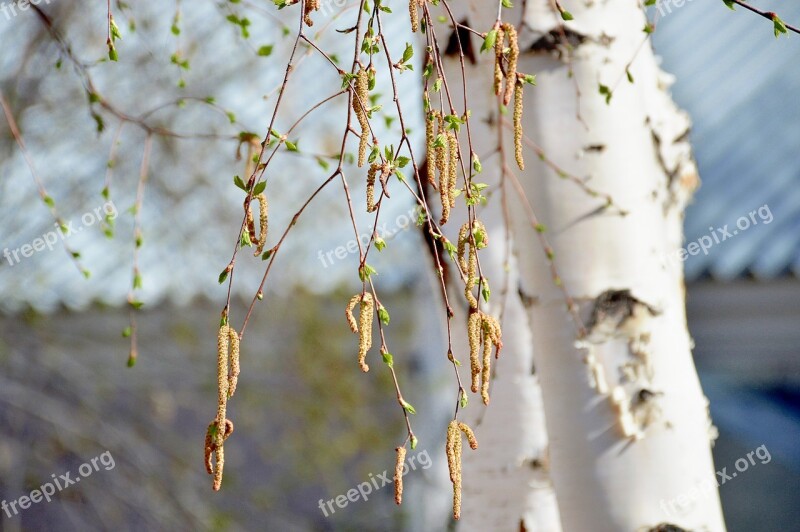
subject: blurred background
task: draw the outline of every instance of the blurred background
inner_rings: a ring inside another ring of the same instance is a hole
[[[328,253],[354,238],[340,188],[329,187],[314,201],[315,216],[301,218],[285,245],[242,348],[243,375],[231,410],[237,433],[227,444],[224,490],[214,495],[202,465],[204,432],[216,409],[214,345],[226,289],[215,281],[231,257],[243,194],[232,185],[232,175],[244,173],[239,134],[266,129],[292,43],[292,16],[267,4],[209,3],[138,6],[112,5],[124,39],[118,42],[119,63],[105,64],[105,8],[93,2],[39,2],[53,25],[29,10],[0,9],[0,87],[22,129],[29,154],[58,214],[76,230],[65,242],[81,256],[75,265],[59,244],[18,261],[0,257],[0,500],[12,500],[108,451],[115,465],[13,517],[0,519],[0,530],[74,529],[277,530],[444,530],[450,490],[440,428],[448,419],[448,380],[437,324],[425,310],[439,304],[426,273],[410,196],[393,198],[387,250],[372,257],[392,319],[392,348],[406,395],[417,408],[418,465],[407,477],[405,504],[396,510],[389,486],[326,517],[318,505],[390,469],[404,429],[388,374],[372,371],[368,380],[353,369],[354,338],[344,325],[341,309],[356,285],[357,252],[341,259]],[[721,2],[688,1],[679,7],[664,1],[649,12],[658,17],[654,43],[666,70],[675,75],[674,99],[693,116],[692,138],[703,184],[686,214],[686,249],[694,242],[706,249],[674,263],[686,269],[689,321],[699,373],[720,435],[714,450],[717,467],[733,471],[736,460],[764,445],[771,456],[719,488],[730,531],[796,530],[800,517],[800,168],[796,163],[800,136],[800,72],[796,67],[800,41],[795,35],[776,41],[762,19],[727,10]],[[272,228],[284,228],[311,190],[329,175],[337,153],[346,99],[325,104],[290,133],[299,150],[280,157],[267,178],[298,185],[270,188]],[[0,127],[0,249],[14,250],[53,230],[53,219],[7,126]],[[155,138],[141,212],[142,311],[138,313],[139,359],[135,369],[125,368],[130,341],[121,336],[131,317],[125,304],[132,278],[135,200],[145,135],[141,122],[186,136]],[[285,133],[308,104],[332,96],[340,83],[334,69],[304,48],[275,129]],[[335,30],[348,26],[354,2],[327,3],[317,18],[315,40],[344,57],[351,52],[337,45]],[[232,314],[242,316],[261,278],[261,260],[237,262]],[[123,124],[91,97],[89,87],[134,120]],[[774,7],[788,22],[800,22],[800,6],[778,1]],[[386,30],[402,43],[408,40],[403,17]],[[401,91],[417,91],[414,77],[399,77]],[[421,126],[419,116],[408,116],[412,129]],[[386,120],[385,130],[397,132],[397,124]]]

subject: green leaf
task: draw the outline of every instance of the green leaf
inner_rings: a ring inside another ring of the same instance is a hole
[[[248,191],[246,186],[242,179],[237,175],[233,177],[233,179],[236,186],[246,192]]]
[[[417,413],[414,407],[409,403],[404,400],[402,400],[402,405],[404,409],[408,412],[413,415]]]
[[[271,55],[274,47],[273,45],[263,45],[258,49],[257,53],[258,55],[263,57],[267,57]]]
[[[387,364],[390,368],[393,367],[393,355],[387,352],[382,352],[381,355],[382,353],[383,362]]]
[[[390,315],[388,311],[385,307],[381,305],[378,309],[378,313],[380,321],[385,325],[388,326],[390,321]]]
[[[121,334],[123,338],[127,338],[131,336],[132,334],[132,328],[129,326],[124,328]]]
[[[265,189],[267,184],[266,181],[261,181],[255,185],[253,191],[253,195],[256,196],[264,192]]]
[[[495,45],[497,36],[497,30],[492,28],[487,34],[484,40],[480,50],[481,52],[485,52],[493,49]]]
[[[223,284],[228,277],[230,269],[226,267],[220,274],[218,280],[219,284]]]

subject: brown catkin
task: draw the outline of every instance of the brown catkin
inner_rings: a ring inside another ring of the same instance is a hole
[[[257,239],[252,242],[257,245],[253,256],[258,256],[262,254],[264,248],[266,243],[268,227],[268,202],[265,194],[261,193],[253,198],[259,202],[259,234]]]
[[[252,210],[251,202],[245,201],[246,224],[249,238],[251,243],[257,243],[258,238],[256,234],[255,227],[254,216]]]
[[[228,398],[232,398],[236,390],[236,389],[240,372],[240,363],[239,340],[238,333],[232,328],[228,326],[228,334],[230,346],[230,364],[231,368],[228,383]]]
[[[481,313],[478,311],[472,311],[469,316],[468,321],[468,339],[470,350],[471,388],[473,393],[478,393],[478,377],[481,371],[478,354],[479,354],[481,327]]]
[[[465,288],[464,294],[471,308],[477,309],[478,303],[476,299],[472,293],[472,289],[477,281],[477,253],[470,236],[470,226],[468,222],[462,226],[459,232],[459,237],[457,251],[457,256],[462,272],[466,277]],[[475,221],[476,227],[482,227],[479,221]]]
[[[467,280],[465,286],[465,297],[472,308],[477,309],[478,303],[472,291],[477,281],[477,252],[475,246],[469,246],[469,252],[467,274]]]
[[[358,333],[358,325],[356,320],[352,312],[355,307],[355,305],[361,301],[361,295],[357,294],[350,299],[346,308],[345,312],[348,324],[350,328],[353,333]]]
[[[215,418],[208,426],[205,439],[204,459],[206,470],[208,474],[214,474],[214,465],[212,459],[212,454],[216,452],[217,448],[216,440],[218,431],[217,428],[217,421]],[[223,437],[223,441],[227,439],[232,433],[234,429],[234,425],[230,420],[226,420]]]
[[[367,175],[367,186],[366,190],[367,202],[367,212],[370,213],[375,211],[377,207],[375,200],[375,190],[376,172],[382,168],[380,164],[374,163],[370,166]]]
[[[473,431],[466,423],[460,422],[459,421],[458,426],[461,432],[466,436],[471,449],[476,451],[478,447],[478,443]]]
[[[221,488],[221,485],[223,476],[224,464],[224,449],[221,445],[216,447],[215,452],[216,461],[215,462],[213,485],[213,490],[218,492]],[[222,431],[217,430],[218,434]]]
[[[488,332],[490,338],[492,342],[496,347],[496,353],[495,358],[499,358],[500,352],[503,346],[502,337],[502,331],[499,323],[493,316],[485,315],[484,318],[484,326]]]
[[[369,76],[367,70],[360,66],[355,78],[355,93],[352,100],[352,105],[361,128],[361,133],[358,154],[358,167],[364,166],[367,156],[367,149],[369,141],[369,126],[367,108],[366,108],[369,96]]]
[[[434,146],[436,138],[435,133],[435,117],[436,111],[432,111],[426,115],[426,146],[428,159],[427,168],[427,175],[429,184],[435,188],[436,188],[436,181],[435,146]]]
[[[505,33],[501,25],[497,30],[495,45],[495,60],[494,83],[494,87],[495,95],[501,95],[503,77],[502,62],[505,39]]]
[[[483,345],[483,353],[481,377],[481,394],[482,400],[485,405],[488,405],[490,401],[489,392],[489,387],[491,375],[491,358],[492,342],[488,333],[484,330]]]
[[[436,147],[436,156],[435,160],[436,164],[436,169],[441,175],[446,172],[447,160],[446,135],[444,121],[442,114],[438,112],[434,111],[437,124],[437,131],[436,140],[441,136],[441,140]]]
[[[522,116],[523,116],[523,82],[517,81],[515,84],[514,99],[513,122],[515,157],[518,166],[520,170],[524,170],[523,149],[522,143],[523,139]]]
[[[467,264],[465,258],[466,247],[469,243],[469,224],[465,222],[460,229],[458,237],[457,256],[459,263],[459,265],[465,273],[467,269]]]
[[[449,131],[447,136],[448,144],[448,186],[447,197],[451,208],[455,207],[455,193],[457,182],[457,169],[459,158],[460,158],[458,140],[456,135],[453,131]]]
[[[508,68],[506,74],[506,80],[504,98],[504,103],[507,107],[510,103],[516,80],[516,76],[519,53],[519,47],[516,29],[512,24],[506,23],[503,27],[508,38],[510,51],[508,57]]]
[[[213,467],[212,456],[215,447],[214,440],[213,429],[216,425],[216,420],[214,420],[208,426],[205,438],[204,449],[204,461],[207,473],[209,474],[213,474]]]
[[[229,372],[228,368],[230,335],[229,332],[230,328],[228,323],[220,327],[218,334],[218,397],[217,426],[223,426],[226,419],[226,411],[229,387]],[[218,431],[215,443],[217,447],[222,447],[223,435],[222,431]]]
[[[406,453],[405,447],[396,447],[396,459],[394,479],[395,493],[395,501],[398,506],[402,503],[403,487],[403,472]]]
[[[372,295],[366,292],[361,300],[361,305],[359,319],[359,366],[363,372],[369,372],[369,367],[365,362],[366,356],[372,344],[372,327],[374,316],[374,303]]]
[[[305,4],[304,19],[305,24],[310,27],[313,26],[313,21],[310,17],[311,11],[319,10],[320,4],[320,0],[305,0]]]
[[[446,452],[451,481],[453,485],[453,515],[456,520],[460,519],[461,503],[462,475],[462,447],[461,432],[465,434],[472,449],[477,449],[478,443],[472,430],[464,423],[453,420],[448,427],[446,442]]]
[[[409,8],[410,20],[412,32],[416,33],[419,28],[418,0],[409,0]]]

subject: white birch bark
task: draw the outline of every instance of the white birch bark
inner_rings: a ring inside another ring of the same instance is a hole
[[[668,96],[668,77],[660,71],[648,42],[640,51],[646,18],[635,0],[564,1],[563,6],[575,16],[566,26],[580,37],[570,66],[553,52],[529,53],[531,45],[563,25],[548,0],[527,0],[522,10],[504,10],[506,20],[517,23],[522,14],[520,71],[537,75],[538,86],[525,89],[525,132],[556,162],[573,175],[590,176],[589,186],[611,195],[628,216],[595,212],[602,202],[559,177],[526,149],[526,172],[516,172],[536,213],[547,226],[561,280],[579,303],[583,321],[589,326],[593,309],[596,323],[587,340],[576,346],[576,329],[569,316],[561,290],[554,285],[545,256],[522,209],[515,208],[512,217],[522,290],[535,301],[527,310],[531,325],[530,349],[505,349],[492,388],[493,400],[478,431],[481,450],[464,454],[464,499],[461,530],[518,530],[521,517],[527,530],[604,531],[641,531],[666,523],[692,530],[724,531],[709,443],[713,430],[691,356],[691,343],[685,323],[683,276],[677,254],[681,245],[683,208],[698,180],[685,135],[689,122]],[[474,141],[481,156],[495,148],[496,103],[491,92],[491,54],[482,54],[480,66],[467,68]],[[538,388],[525,357],[533,352],[549,437],[549,470],[555,491],[537,500],[535,480],[521,473],[518,465],[542,450],[546,440],[537,413]],[[488,28],[495,17],[497,3],[482,0],[458,7],[474,27]],[[596,359],[608,389],[594,389],[586,356]],[[524,326],[510,315],[504,326],[504,337],[528,338]],[[599,82],[615,90],[609,106],[598,93]],[[625,80],[625,65],[634,58],[632,85]],[[460,68],[453,61],[447,78],[459,80]],[[491,246],[502,246],[502,235],[493,230]],[[496,160],[484,160],[484,174],[497,167]],[[475,397],[465,416],[483,408]],[[602,294],[613,295],[604,306],[596,304]],[[696,496],[702,486],[715,486]],[[614,388],[621,403],[612,401]]]

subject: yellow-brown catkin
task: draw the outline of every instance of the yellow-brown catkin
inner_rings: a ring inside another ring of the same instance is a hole
[[[439,172],[440,176],[446,172],[447,162],[446,132],[444,123],[444,119],[441,113],[434,111],[437,124],[437,132],[436,139],[440,134],[443,138],[445,140],[436,147],[436,156],[435,160],[436,164],[436,170]]]
[[[483,346],[483,355],[481,377],[481,394],[482,400],[485,405],[488,405],[490,401],[489,388],[491,377],[491,352],[492,344],[490,336],[484,331]]]
[[[458,162],[460,158],[458,140],[456,134],[452,131],[450,131],[447,136],[448,144],[448,184],[449,186],[447,194],[449,205],[451,208],[455,207],[455,193],[457,182],[457,174]]]
[[[471,389],[473,393],[478,393],[478,377],[481,373],[481,369],[478,355],[481,335],[481,313],[478,311],[471,311],[468,320],[468,339],[470,350],[471,384]]]
[[[458,237],[457,246],[457,256],[459,263],[460,268],[464,271],[468,270],[467,269],[467,264],[465,258],[466,247],[469,242],[469,224],[465,222],[460,229]]]
[[[231,368],[228,383],[228,398],[232,398],[235,393],[240,372],[240,362],[239,339],[238,333],[232,328],[228,326],[228,333],[230,345],[230,362]]]
[[[515,83],[514,99],[513,122],[514,137],[515,157],[518,166],[520,170],[524,170],[523,147],[523,130],[522,126],[523,106],[523,84],[520,80]]]
[[[432,111],[426,115],[426,146],[428,159],[427,168],[427,175],[429,184],[435,188],[436,188],[436,175],[435,152],[435,146],[434,146],[436,138],[435,133],[435,119],[436,111]]]
[[[228,367],[229,355],[230,331],[230,326],[226,324],[220,327],[218,334],[218,398],[217,427],[223,427],[226,419],[226,411],[229,388],[229,371]],[[221,447],[223,439],[223,431],[218,431],[216,442],[217,447]]]
[[[504,98],[504,103],[507,107],[511,100],[512,95],[516,82],[516,77],[519,52],[519,47],[516,29],[512,24],[506,23],[503,27],[508,38],[509,44],[508,67],[506,74],[506,80]]]
[[[372,344],[372,327],[374,316],[374,303],[372,295],[366,292],[361,300],[361,305],[359,319],[359,366],[363,372],[369,372],[369,367],[365,362],[366,356]]]
[[[370,213],[375,211],[377,207],[375,200],[375,190],[376,172],[382,168],[380,164],[375,163],[370,166],[367,175],[367,186],[366,190],[367,202],[367,212]]]
[[[255,229],[254,215],[253,215],[251,203],[245,200],[246,224],[249,237],[251,243],[257,243],[258,238]]]
[[[412,32],[416,33],[419,28],[418,0],[409,0],[409,10],[411,26]]]
[[[360,66],[355,78],[355,93],[352,100],[352,105],[361,128],[361,133],[358,154],[358,167],[364,166],[367,156],[367,149],[369,142],[369,126],[367,108],[369,93],[369,76],[367,70]]]
[[[503,346],[502,337],[502,331],[499,322],[492,316],[488,315],[484,315],[484,327],[496,349],[496,353],[495,358],[499,358],[500,353]]]
[[[481,330],[483,334],[483,355],[481,375],[481,394],[484,404],[488,405],[490,400],[489,391],[489,386],[491,378],[491,349],[493,344],[496,348],[496,358],[498,358],[502,347],[502,332],[498,321],[492,316],[481,313]]]
[[[466,436],[471,449],[476,451],[478,448],[478,443],[473,431],[466,423],[460,422],[459,421],[458,426],[461,432]]]
[[[320,4],[320,0],[305,0],[304,22],[308,27],[313,26],[313,21],[310,17],[311,11],[319,10]]]
[[[356,320],[352,312],[355,307],[355,305],[361,301],[361,295],[357,294],[350,299],[346,308],[345,312],[348,324],[350,328],[353,333],[358,333],[358,325]]]
[[[268,224],[268,202],[265,194],[261,193],[253,198],[259,202],[259,234],[257,239],[252,242],[257,245],[253,256],[258,256],[262,254],[267,240]]]
[[[405,447],[396,447],[396,459],[394,479],[395,493],[395,501],[398,506],[402,503],[403,487],[403,472],[406,453]]]
[[[495,95],[501,95],[503,78],[502,61],[505,42],[505,33],[501,25],[497,29],[497,33],[495,43],[495,60],[494,83],[494,87]]]
[[[471,236],[469,223],[465,223],[459,231],[459,238],[457,252],[459,263],[466,278],[464,294],[471,308],[477,309],[478,305],[477,299],[473,295],[472,290],[477,281],[477,251],[470,236]],[[476,221],[476,227],[484,227],[480,222]]]

